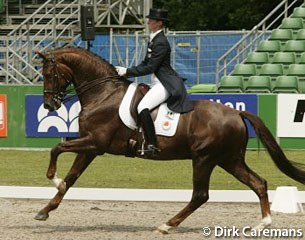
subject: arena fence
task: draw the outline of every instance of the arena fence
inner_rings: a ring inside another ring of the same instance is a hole
[[[186,83],[187,87],[202,83],[215,83],[215,72],[217,59],[221,56],[247,33],[247,31],[215,31],[209,32],[205,31],[189,32],[174,32],[168,31],[166,34],[172,49],[172,66],[181,76],[187,79]],[[107,60],[109,60],[113,65],[117,65],[129,67],[138,64],[143,60],[146,53],[149,36],[140,32],[133,34],[114,34],[96,35],[95,40],[90,43],[90,50]],[[150,75],[143,77],[138,77],[136,81],[150,83]],[[88,47],[87,43],[79,40],[74,43],[84,48]]]
[[[270,94],[213,94],[213,102],[216,101],[239,110],[248,110],[247,106],[243,107],[245,102],[250,98],[250,105],[254,105],[258,115],[262,118],[274,136],[278,136],[277,127],[278,120],[277,113],[279,110],[283,110],[283,117],[280,119],[287,118],[287,123],[283,123],[284,127],[290,129],[294,129],[294,131],[290,131],[292,135],[288,136],[284,131],[284,137],[278,137],[278,141],[284,149],[304,149],[305,143],[305,138],[298,134],[304,134],[302,125],[305,120],[303,118],[298,122],[293,121],[294,117],[294,113],[300,104],[304,104],[304,94],[282,94],[284,103],[282,107],[278,105],[278,101],[280,95]],[[27,86],[5,85],[0,85],[0,95],[5,95],[6,99],[6,111],[0,114],[1,118],[1,122],[6,124],[7,133],[2,135],[0,138],[0,146],[10,148],[16,147],[33,148],[48,148],[52,147],[62,139],[59,137],[35,137],[27,136],[26,128],[34,122],[26,123],[26,116],[33,113],[29,113],[29,109],[32,111],[33,106],[26,108],[26,97],[32,95],[42,95],[42,86]],[[262,148],[262,144],[258,145],[256,138],[252,136],[249,141],[248,148],[256,149],[260,146]],[[208,96],[207,94],[199,95],[192,94],[190,97],[194,99],[211,98],[212,96]],[[31,115],[33,121],[37,121],[37,117]],[[286,109],[287,106],[291,106],[291,109]],[[6,118],[6,122],[2,121]],[[293,98],[290,101],[290,96]],[[252,100],[251,95],[254,100]]]

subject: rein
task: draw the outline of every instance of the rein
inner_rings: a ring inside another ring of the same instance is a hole
[[[63,94],[64,96],[70,93],[76,91],[74,92],[80,91],[76,94],[74,94],[65,98],[62,98],[61,101],[64,102],[70,101],[73,98],[77,95],[77,96],[81,95],[89,90],[94,87],[99,85],[100,84],[110,81],[113,81],[113,79],[117,79],[120,77],[117,75],[112,75],[114,76],[109,76],[101,78],[98,78],[86,84],[82,85],[79,86],[72,89],[66,90],[65,92],[61,92],[58,94]],[[72,84],[71,81],[70,84]]]

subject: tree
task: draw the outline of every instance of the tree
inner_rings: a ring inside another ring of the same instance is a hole
[[[248,30],[257,24],[283,0],[203,0],[153,0],[154,7],[159,8],[170,9],[169,14],[170,21],[169,26],[169,30],[182,31],[189,31],[200,30],[204,31],[211,30],[239,30],[244,29]],[[303,3],[303,0],[298,0],[300,4]]]

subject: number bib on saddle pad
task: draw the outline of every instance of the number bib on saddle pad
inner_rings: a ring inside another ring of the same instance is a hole
[[[176,113],[168,109],[167,105],[168,104],[164,103],[159,106],[159,107],[157,116],[155,121],[154,122],[156,133],[158,135],[166,136],[170,137],[175,135],[180,116],[180,113]],[[130,84],[124,96],[119,109],[119,115],[123,123],[128,127],[133,130],[137,129],[138,128],[135,121],[132,116],[130,112],[130,105],[138,84],[137,83],[134,83]]]

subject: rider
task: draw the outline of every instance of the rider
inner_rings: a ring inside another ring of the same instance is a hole
[[[140,121],[144,130],[144,135],[147,142],[147,150],[144,151],[149,155],[153,155],[158,149],[156,146],[156,139],[153,121],[150,115],[150,111],[162,103],[166,101],[169,109],[175,112],[184,113],[193,110],[192,102],[188,99],[186,90],[182,79],[173,69],[170,65],[171,48],[167,39],[165,36],[163,29],[168,21],[168,10],[151,8],[149,13],[147,22],[150,32],[150,40],[148,44],[146,55],[143,61],[139,65],[128,68],[116,66],[116,70],[120,76],[135,77],[152,74],[152,84],[150,89],[140,102],[137,109]]]

